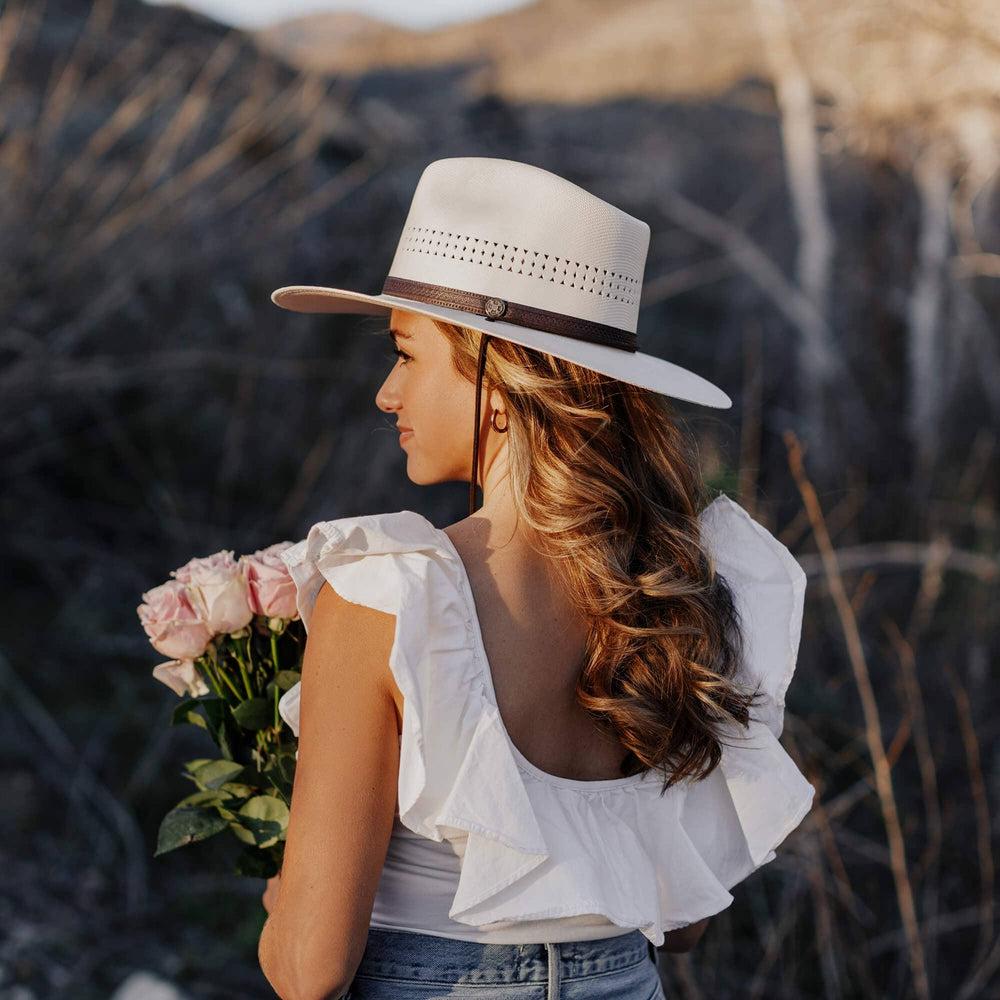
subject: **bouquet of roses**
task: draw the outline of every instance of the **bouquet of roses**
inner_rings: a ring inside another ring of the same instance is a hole
[[[281,869],[298,742],[281,719],[278,707],[279,697],[299,681],[306,634],[296,607],[296,587],[280,554],[294,543],[282,542],[236,560],[230,550],[195,559],[170,573],[171,580],[143,594],[137,613],[154,649],[171,659],[153,668],[152,674],[183,699],[172,711],[171,725],[193,724],[207,731],[218,749],[217,755],[186,761],[184,775],[198,790],[182,799],[161,821],[155,856],[229,829],[244,845],[236,863],[237,873],[268,879]]]

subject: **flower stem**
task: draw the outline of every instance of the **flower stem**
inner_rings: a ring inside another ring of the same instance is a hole
[[[233,653],[237,661],[246,691],[247,698],[253,698],[252,690],[247,673],[245,664],[241,655],[238,641],[234,641],[233,646]],[[237,692],[237,697],[241,697]]]
[[[222,697],[221,686],[210,665],[208,656],[203,656],[198,658],[195,662],[203,677],[208,683],[217,696]]]
[[[242,697],[231,681],[226,671],[218,661],[217,656],[217,650],[214,645],[209,647],[209,652],[217,677],[222,679],[237,698],[242,701]],[[222,696],[221,687],[218,693]]]
[[[243,697],[234,685],[225,671],[220,668],[219,673],[221,677],[236,697],[238,699],[242,701]]]

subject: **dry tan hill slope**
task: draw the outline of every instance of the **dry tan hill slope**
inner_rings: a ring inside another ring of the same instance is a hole
[[[803,86],[828,100],[832,124],[855,131],[868,143],[879,143],[879,127],[910,127],[950,136],[958,153],[980,159],[984,148],[1000,149],[1000,30],[994,0],[890,0],[878,4],[857,0],[834,5],[825,0],[642,0],[613,4],[603,0],[543,0],[508,12],[429,31],[412,31],[357,14],[314,15],[291,20],[255,34],[257,43],[298,66],[331,73],[359,74],[378,68],[431,67],[464,62],[474,64],[466,81],[471,91],[495,93],[509,100],[590,103],[628,95],[664,99],[713,97],[748,76],[782,80],[790,101]]]

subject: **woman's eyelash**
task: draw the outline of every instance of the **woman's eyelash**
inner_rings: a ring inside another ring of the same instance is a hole
[[[404,358],[404,364],[409,360],[411,356],[397,347],[394,346],[392,349],[392,354]]]

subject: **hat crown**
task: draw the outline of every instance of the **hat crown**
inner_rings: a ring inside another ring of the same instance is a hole
[[[650,226],[566,179],[539,167],[514,160],[482,157],[455,157],[432,161],[419,177],[388,276],[442,286],[579,318],[636,333]]]

